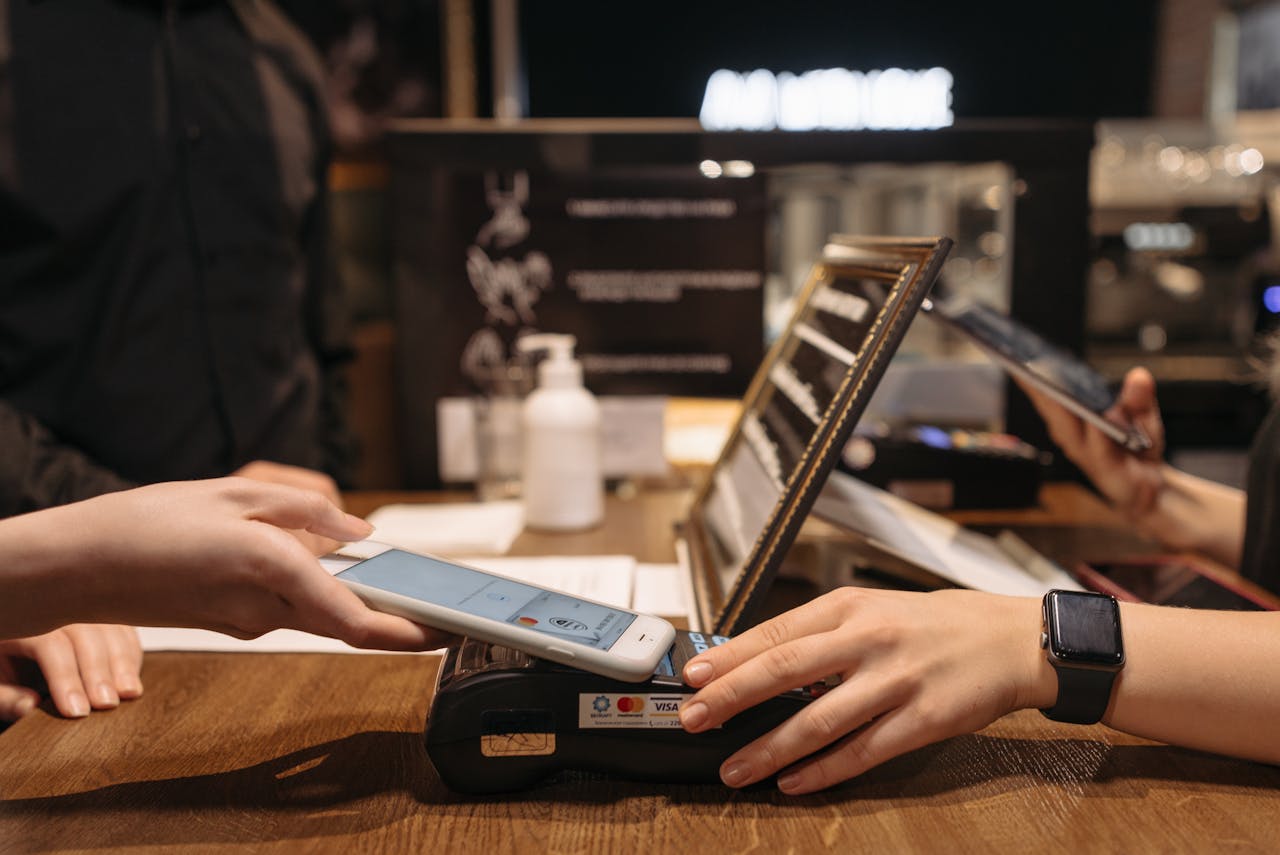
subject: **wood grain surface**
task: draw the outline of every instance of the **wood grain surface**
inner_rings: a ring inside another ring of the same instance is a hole
[[[0,737],[0,853],[123,851],[151,847],[162,852],[252,851],[257,852],[623,852],[627,851],[814,852],[832,848],[922,852],[1057,851],[1273,851],[1280,838],[1280,770],[1161,746],[1095,727],[1074,728],[1049,722],[1034,712],[1017,713],[978,733],[914,752],[828,793],[791,799],[767,788],[737,794],[721,787],[638,784],[572,773],[516,795],[473,799],[444,789],[426,757],[421,735],[438,661],[435,657],[170,653],[148,657],[144,699],[81,721],[58,720],[47,706]]]
[[[145,696],[118,709],[77,721],[59,719],[48,704],[0,735],[0,852],[256,852],[275,853],[516,852],[553,853],[889,851],[894,852],[1273,852],[1280,844],[1280,769],[1157,745],[1105,729],[1056,724],[1031,711],[1010,715],[983,731],[913,752],[829,792],[793,799],[767,787],[737,793],[718,786],[679,786],[631,783],[595,775],[566,774],[512,796],[474,798],[450,793],[430,766],[421,740],[439,660],[433,655],[203,654],[166,653],[149,655],[144,668]],[[609,536],[625,541],[656,536],[666,496]]]

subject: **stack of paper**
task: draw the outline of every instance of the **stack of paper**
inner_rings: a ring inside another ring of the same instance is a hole
[[[522,504],[516,500],[494,502],[446,504],[392,504],[377,509],[366,519],[376,528],[370,539],[408,550],[446,556],[469,555],[503,555],[523,529],[524,521]]]

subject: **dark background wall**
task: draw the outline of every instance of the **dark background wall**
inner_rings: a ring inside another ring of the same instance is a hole
[[[955,117],[1105,117],[1150,115],[1151,82],[1159,3],[1154,0],[1077,0],[1064,4],[1023,0],[858,2],[854,0],[812,0],[786,3],[755,0],[699,0],[692,2],[601,3],[596,0],[527,1],[520,5],[531,115],[541,117],[644,117],[697,116],[707,78],[717,68],[802,72],[813,68],[842,67],[854,69],[947,67],[954,76]]]
[[[1204,93],[1203,79],[1212,21],[1223,0],[1076,0],[1054,3],[1025,0],[876,0],[651,0],[641,3],[604,3],[597,0],[524,0],[519,5],[530,115],[537,117],[690,117],[698,114],[707,77],[718,68],[801,72],[828,66],[854,69],[947,67],[954,76],[954,112],[957,118],[1090,118],[1196,114]],[[355,143],[377,136],[380,120],[394,116],[442,116],[442,14],[463,15],[473,36],[467,73],[475,78],[478,114],[489,115],[489,0],[445,4],[445,0],[276,0],[316,42],[331,71],[331,100],[337,108],[340,139]]]

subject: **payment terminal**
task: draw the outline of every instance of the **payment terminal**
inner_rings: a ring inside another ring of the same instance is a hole
[[[783,722],[824,690],[822,686],[794,690],[746,710],[717,729],[689,735],[680,726],[677,712],[694,691],[678,677],[688,659],[725,638],[680,631],[675,644],[646,683],[622,682],[536,658],[508,648],[469,639],[446,655],[425,731],[426,751],[444,783],[456,792],[482,794],[523,789],[564,770],[608,773],[624,779],[684,783],[717,783],[719,767],[730,754]]]
[[[683,632],[647,682],[620,682],[471,639],[445,658],[425,731],[427,753],[446,785],[462,793],[490,793],[525,788],[563,769],[607,773],[632,779],[687,783],[718,781],[718,768],[728,756],[789,718],[826,689],[823,685],[789,691],[742,712],[717,729],[688,735],[680,726],[677,712],[693,693],[678,677],[689,658],[750,625],[802,522],[813,507],[887,365],[937,275],[952,243],[948,238],[893,238],[833,236],[796,300],[796,311],[759,368],[742,403],[742,412],[683,521],[676,547],[690,592],[690,626],[712,632]]]

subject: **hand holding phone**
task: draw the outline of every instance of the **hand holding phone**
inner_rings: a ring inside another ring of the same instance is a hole
[[[530,584],[435,557],[417,554],[368,541],[348,545],[320,561],[332,574],[374,608],[429,626],[507,646],[540,657],[620,680],[637,682],[649,677],[675,640],[674,628],[664,620]]]
[[[1129,451],[1137,453],[1152,448],[1152,440],[1140,424],[1116,422],[1107,416],[1117,404],[1117,399],[1104,379],[1085,363],[1066,351],[1051,344],[1032,329],[982,303],[965,298],[936,296],[925,301],[924,308],[933,316],[967,337],[1012,375],[1023,388],[1052,400]]]

